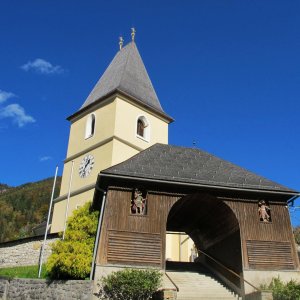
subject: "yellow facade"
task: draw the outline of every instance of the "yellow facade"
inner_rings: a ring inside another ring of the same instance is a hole
[[[114,130],[116,114],[116,103],[113,98],[107,101],[103,101],[99,106],[89,110],[83,114],[71,121],[71,125],[69,139],[67,154],[67,159],[73,158],[71,156],[77,155],[82,151],[94,146],[98,143],[106,140],[114,135]],[[86,139],[85,134],[86,125],[88,117],[92,112],[94,114],[96,119],[95,124],[95,132],[93,136]]]
[[[194,244],[192,240],[189,236],[184,233],[167,233],[166,236],[166,251],[165,256],[166,260],[171,261],[189,262],[192,261]]]
[[[58,232],[63,230],[65,220],[65,216],[72,164],[74,161],[73,176],[70,190],[71,194],[69,205],[68,216],[70,216],[75,208],[83,204],[88,201],[92,201],[97,177],[100,171],[125,160],[156,143],[168,143],[168,125],[169,121],[124,96],[116,95],[98,104],[71,120],[71,124],[68,148],[64,166],[60,195],[55,201],[52,221],[51,232]],[[88,176],[83,178],[79,177],[79,167],[84,157],[88,154],[94,156],[94,164],[93,168]],[[147,120],[148,124],[147,128],[150,138],[144,139],[137,135],[137,119],[142,116]],[[93,113],[95,117],[95,130],[93,135],[85,139],[87,123],[89,116]]]

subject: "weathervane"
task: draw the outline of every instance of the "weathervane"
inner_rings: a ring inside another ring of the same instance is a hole
[[[133,42],[135,37],[136,31],[134,27],[133,26],[131,29],[131,34],[132,40]]]
[[[119,43],[120,51],[122,49],[123,43],[124,41],[122,36],[120,36],[119,39]]]

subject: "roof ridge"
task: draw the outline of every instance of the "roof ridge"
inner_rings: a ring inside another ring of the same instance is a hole
[[[119,85],[120,85],[124,76],[125,71],[127,66],[130,54],[130,53],[128,50],[126,61],[124,65],[123,71],[120,79]],[[132,46],[130,45],[134,42],[133,41],[129,43],[123,48],[125,49],[127,47]]]

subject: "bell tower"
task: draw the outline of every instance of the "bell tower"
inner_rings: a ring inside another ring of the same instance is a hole
[[[51,232],[57,232],[62,231],[64,226],[68,195],[70,193],[68,216],[72,214],[73,210],[88,201],[92,201],[98,173],[102,170],[125,160],[156,143],[168,143],[168,124],[174,120],[164,112],[159,101],[134,40],[135,30],[132,30],[132,41],[123,48],[123,39],[120,37],[120,49],[115,56],[79,110],[66,119],[71,123],[68,148],[64,166],[60,195],[55,201],[51,228]],[[70,187],[70,177],[72,177],[72,182]]]

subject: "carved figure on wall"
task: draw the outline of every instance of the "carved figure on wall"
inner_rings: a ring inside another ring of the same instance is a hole
[[[131,213],[133,214],[144,215],[146,212],[146,197],[142,194],[146,194],[139,190],[137,187],[134,191],[133,195],[133,199],[131,201]]]
[[[264,200],[261,200],[258,204],[259,208],[258,209],[260,221],[266,222],[270,222],[271,221],[270,212],[270,208],[266,203]]]

